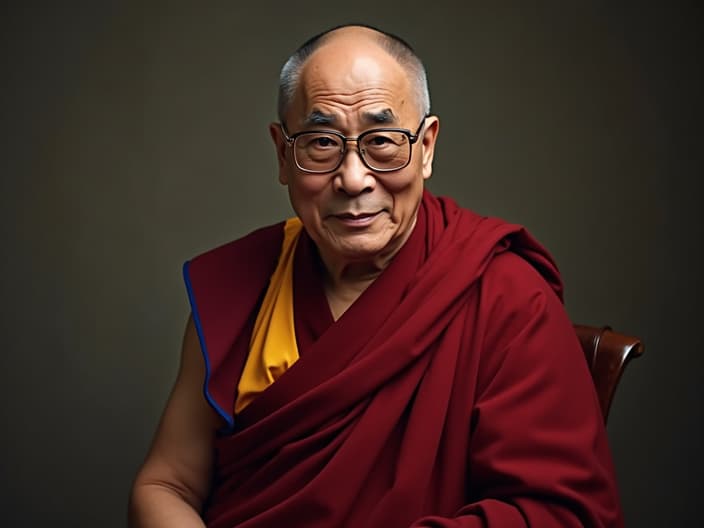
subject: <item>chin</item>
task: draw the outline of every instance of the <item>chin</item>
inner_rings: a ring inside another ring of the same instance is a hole
[[[373,258],[384,253],[390,245],[391,240],[370,240],[368,241],[358,240],[356,241],[346,241],[340,244],[335,244],[332,249],[341,256],[354,260],[363,260],[369,258]]]

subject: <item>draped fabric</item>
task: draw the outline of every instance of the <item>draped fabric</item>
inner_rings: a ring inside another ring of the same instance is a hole
[[[215,442],[216,464],[212,493],[204,515],[210,528],[290,526],[313,527],[363,526],[388,528],[413,526],[502,527],[622,526],[622,521],[607,442],[595,394],[579,344],[561,304],[562,287],[554,262],[522,227],[479,216],[425,192],[414,232],[387,268],[338,321],[323,329],[297,362],[236,416],[227,413],[247,350],[241,334],[250,331],[261,297],[276,262],[281,243],[280,224],[200,257],[186,267],[186,279],[208,369],[205,395],[230,426]],[[241,259],[256,259],[258,273],[222,283],[213,270],[240,271]],[[209,292],[230,320],[215,315]],[[226,307],[226,296],[241,306]]]
[[[239,413],[260,393],[283,374],[286,370],[298,360],[299,354],[296,341],[293,306],[293,276],[295,251],[302,228],[299,218],[293,218],[286,221],[284,228],[284,239],[278,263],[272,276],[254,325],[247,358],[237,388],[237,398],[235,404],[235,412]]]

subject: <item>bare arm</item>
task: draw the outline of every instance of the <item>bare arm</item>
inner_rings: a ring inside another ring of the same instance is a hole
[[[205,369],[196,331],[192,319],[188,319],[185,332],[179,373],[145,462],[137,474],[132,490],[129,507],[129,527],[134,528],[187,528],[206,527],[199,514],[209,491],[213,459],[212,443],[215,430],[220,424],[219,418],[207,403],[202,392]]]

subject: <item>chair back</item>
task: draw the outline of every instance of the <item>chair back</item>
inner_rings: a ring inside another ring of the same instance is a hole
[[[573,325],[582,346],[596,388],[603,417],[606,422],[611,404],[618,384],[625,368],[629,361],[643,354],[644,346],[640,339],[615,332],[608,326],[600,327],[581,325]]]

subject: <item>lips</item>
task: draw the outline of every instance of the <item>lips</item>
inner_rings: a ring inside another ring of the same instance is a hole
[[[344,213],[333,215],[341,219],[357,220],[371,217],[375,216],[380,212],[376,212],[362,213]]]
[[[372,223],[382,211],[377,211],[375,212],[347,212],[331,215],[334,219],[343,224],[352,227],[366,227]]]

